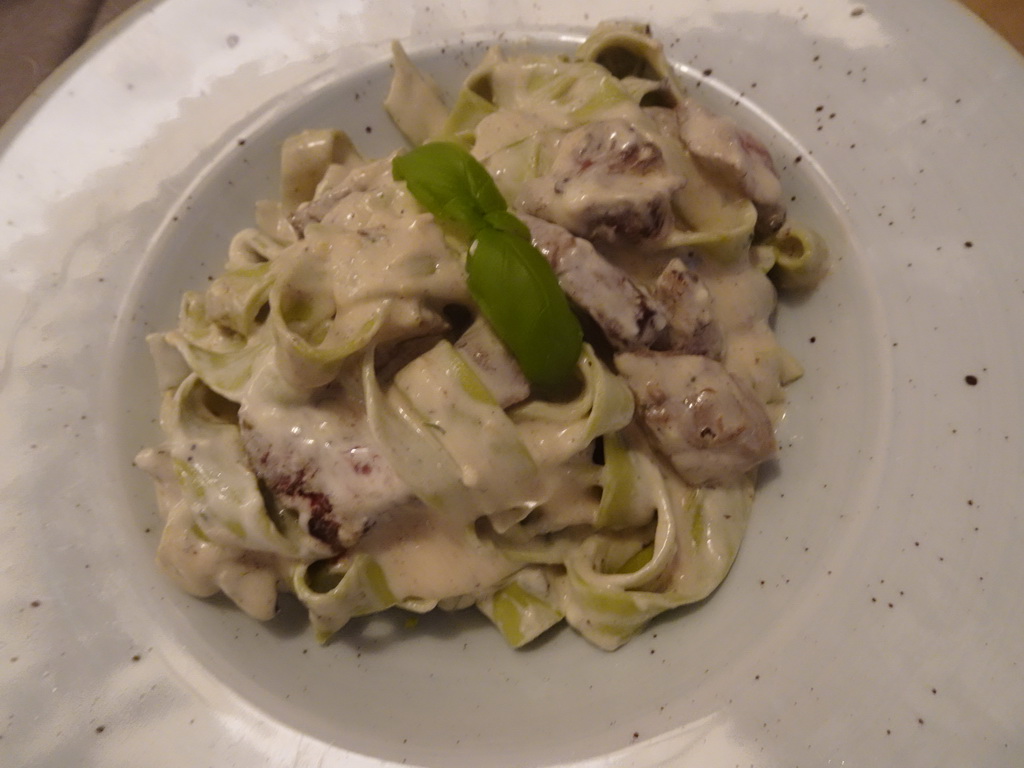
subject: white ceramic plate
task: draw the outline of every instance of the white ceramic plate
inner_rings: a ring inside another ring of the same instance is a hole
[[[0,327],[3,333],[0,558],[0,755],[5,765],[638,766],[1010,765],[1024,756],[1024,620],[1017,594],[1024,579],[1022,360],[1017,341],[1024,330],[1024,66],[1016,54],[958,6],[937,0],[892,2],[691,0],[645,6],[601,0],[548,3],[423,0],[164,1],[136,10],[59,72],[0,134]],[[387,41],[400,37],[415,57],[451,87],[492,39],[534,37],[556,48],[580,39],[597,20],[627,14],[650,21],[685,77],[714,104],[767,137],[795,199],[791,211],[824,232],[838,258],[832,276],[810,300],[782,307],[779,333],[808,371],[793,389],[779,470],[765,480],[737,566],[711,601],[666,617],[614,655],[599,652],[565,630],[525,652],[512,652],[479,617],[428,618],[411,630],[399,618],[364,622],[320,649],[294,610],[263,626],[218,602],[180,595],[151,565],[158,529],[149,481],[129,465],[135,450],[155,437],[156,392],[142,336],[173,321],[180,293],[220,268],[229,234],[248,223],[253,200],[273,191],[278,141],[292,130],[318,125],[346,128],[370,154],[398,145],[379,104],[388,80]]]

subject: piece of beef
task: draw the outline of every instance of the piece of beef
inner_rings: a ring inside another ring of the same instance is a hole
[[[643,136],[624,119],[612,119],[587,124],[566,134],[559,143],[546,174],[525,183],[517,203],[522,210],[562,226],[574,234],[596,242],[614,245],[656,243],[664,239],[673,227],[672,196],[686,181],[669,170],[659,146]]]
[[[719,363],[707,357],[695,355],[656,353],[646,354],[622,353],[615,356],[616,367],[627,382],[635,397],[637,418],[656,446],[688,482],[697,485],[727,484],[774,455],[776,444],[771,420],[763,405],[748,387],[733,376]]]

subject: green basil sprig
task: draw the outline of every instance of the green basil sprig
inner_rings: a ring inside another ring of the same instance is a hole
[[[454,229],[456,233],[471,241],[482,228],[488,227],[517,232],[521,237],[529,238],[529,229],[507,210],[507,204],[488,172],[469,152],[456,144],[445,142],[433,142],[421,146],[392,160],[394,179],[404,181],[415,198],[443,224]]]
[[[454,144],[434,141],[393,159],[393,177],[406,183],[413,196],[442,223],[471,242],[466,264],[469,290],[487,321],[517,360],[525,375],[533,384],[545,390],[558,390],[572,378],[582,348],[583,332],[548,262],[532,244],[528,228],[507,209],[507,204],[485,168],[465,150]]]

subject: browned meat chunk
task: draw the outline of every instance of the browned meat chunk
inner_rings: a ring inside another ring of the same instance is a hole
[[[521,217],[529,228],[534,244],[552,265],[561,287],[572,300],[595,320],[615,348],[624,350],[650,347],[666,326],[665,311],[647,291],[633,282],[627,273],[609,262],[588,241],[574,236],[564,228],[533,216],[525,215]]]
[[[713,316],[711,294],[698,275],[677,258],[670,261],[655,282],[652,293],[665,309],[667,316],[667,326],[655,346],[656,349],[677,351],[720,359],[723,346],[722,331]]]
[[[729,119],[712,113],[693,100],[685,99],[677,107],[681,138],[688,149],[702,164],[732,182],[752,201],[758,212],[756,235],[765,237],[779,230],[785,221],[786,213],[781,184],[770,153],[757,137],[742,129]]]
[[[518,204],[525,211],[564,227],[574,234],[589,240],[613,244],[632,244],[661,241],[674,225],[671,199],[673,194],[685,181],[668,170],[661,149],[654,143],[644,138],[623,119],[594,122],[568,133],[561,139],[548,172],[524,185]]]
[[[642,355],[623,353],[615,356],[616,366],[629,385],[636,399],[637,414],[639,421],[656,446],[669,460],[686,481],[696,485],[726,484],[775,455],[776,445],[771,421],[763,405],[747,387],[732,375],[719,363],[706,357],[693,355],[656,354]]]
[[[244,409],[240,412],[240,428],[244,448],[253,469],[280,506],[298,512],[300,524],[312,535],[339,550],[353,546],[378,517],[411,497],[411,493],[376,446],[365,416],[358,413],[360,407],[337,399],[307,409],[302,419],[293,419],[284,408]]]

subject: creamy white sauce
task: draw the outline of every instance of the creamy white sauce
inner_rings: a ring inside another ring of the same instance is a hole
[[[703,261],[696,269],[712,297],[715,318],[724,336],[724,366],[733,374],[750,385],[763,403],[779,403],[783,398],[781,379],[782,352],[770,323],[776,304],[776,292],[772,283],[748,257],[742,257],[733,263],[722,265],[710,260]]]
[[[452,515],[432,509],[421,503],[413,503],[393,510],[365,535],[354,552],[364,553],[373,557],[386,574],[388,588],[400,599],[415,598],[438,600],[455,595],[476,595],[486,593],[521,566],[505,557],[492,546],[480,540],[471,528]]]
[[[295,392],[282,380],[272,356],[267,356],[257,370],[242,400],[239,416],[251,461],[260,462],[265,455],[273,473],[283,476],[303,476],[307,486],[326,495],[339,510],[345,510],[359,532],[371,516],[408,498],[409,491],[387,463],[375,442],[367,421],[361,390],[350,382],[342,382],[327,396],[312,397]]]

